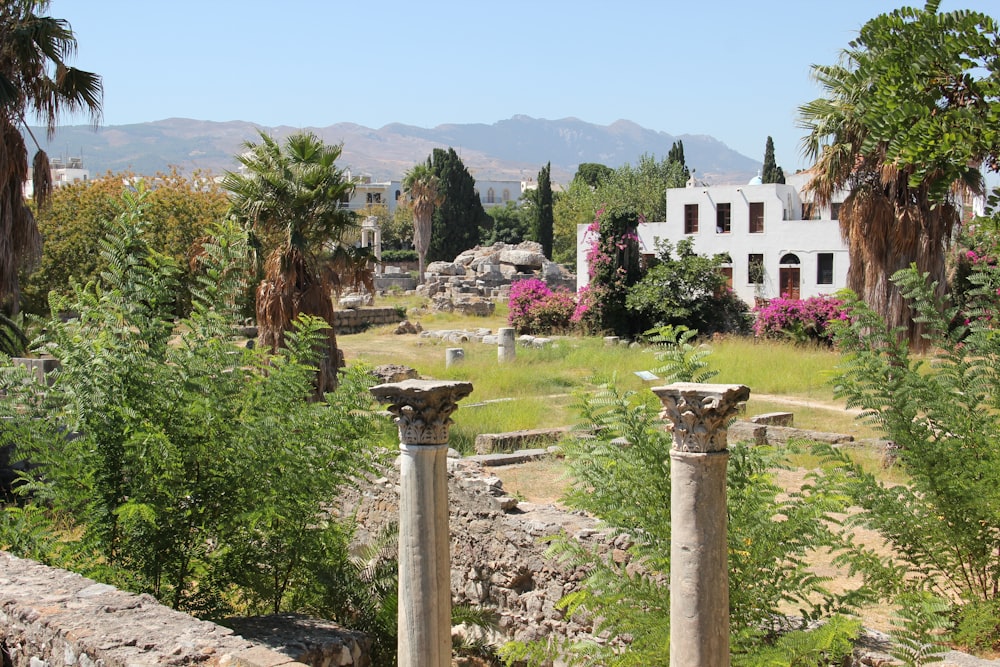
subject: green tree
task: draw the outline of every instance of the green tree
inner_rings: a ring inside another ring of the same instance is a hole
[[[134,173],[124,172],[65,186],[54,191],[49,206],[37,213],[37,224],[45,242],[37,270],[23,278],[23,307],[28,313],[47,314],[49,292],[54,290],[66,297],[71,293],[70,279],[83,283],[96,279],[107,268],[98,248],[108,222],[115,219],[122,209],[121,190],[123,182],[136,183],[139,179]],[[228,198],[212,177],[197,173],[189,177],[174,170],[145,180],[144,185],[149,191],[143,200],[144,214],[149,218],[143,232],[145,241],[174,259],[180,269],[175,313],[185,316],[190,306],[190,288],[195,285],[195,273],[190,266],[192,258],[198,251],[199,241],[205,237],[213,225],[224,217],[228,209]]]
[[[41,240],[33,213],[24,200],[23,187],[28,175],[27,151],[20,128],[31,134],[27,123],[29,115],[42,119],[51,138],[61,113],[87,111],[96,124],[100,117],[103,92],[100,76],[67,65],[66,59],[76,51],[76,39],[68,22],[43,15],[49,4],[48,0],[13,0],[0,6],[0,146],[4,157],[0,164],[0,303],[9,314],[19,310],[20,292],[19,271],[31,271],[41,251]],[[32,163],[35,206],[44,209],[52,189],[50,167],[47,155],[39,148]]]
[[[392,215],[388,219],[383,227],[383,247],[398,250],[409,249],[413,247],[414,233],[414,224],[413,208],[410,202],[401,199]]]
[[[629,337],[644,330],[643,326],[634,319],[626,306],[628,292],[642,277],[641,259],[637,231],[641,218],[632,208],[603,208],[588,230],[590,248],[587,256],[591,274],[588,293],[593,305],[589,317],[595,324],[595,329]]]
[[[264,264],[264,277],[256,291],[256,310],[260,344],[273,352],[285,346],[285,336],[299,315],[317,316],[329,325],[324,334],[326,339],[318,370],[317,392],[333,390],[337,382],[337,371],[343,364],[334,333],[334,308],[331,293],[339,279],[337,274],[326,270],[324,251],[339,246],[343,235],[355,225],[354,215],[343,202],[349,199],[354,187],[345,173],[336,163],[342,152],[342,146],[328,146],[312,133],[302,132],[288,136],[282,145],[262,131],[260,143],[244,142],[244,151],[236,157],[245,171],[226,173],[221,184],[230,194],[233,215],[262,240],[267,254]]]
[[[434,148],[431,158],[431,169],[440,181],[440,193],[444,195],[444,202],[434,210],[432,231],[428,255],[428,261],[451,261],[460,253],[477,245],[483,228],[487,226],[489,221],[475,188],[475,181],[453,148],[446,150]]]
[[[684,154],[683,142],[680,139],[672,144],[667,156],[667,161],[673,163],[680,164],[683,168],[683,180],[686,182],[690,177],[690,172],[686,165],[686,162]]]
[[[515,245],[529,238],[533,221],[528,218],[533,214],[534,207],[527,203],[523,206],[519,206],[513,202],[508,201],[505,205],[492,207],[485,212],[493,220],[491,228],[482,240],[483,244],[488,246],[497,243],[503,243]]]
[[[592,188],[597,188],[602,180],[611,174],[614,170],[606,165],[595,163],[581,163],[578,167],[573,179],[574,181],[579,180]]]
[[[774,146],[772,137],[768,136],[766,142],[761,180],[763,184],[774,183],[785,184],[785,179],[783,171],[781,167],[777,165],[774,153]]]
[[[577,225],[593,223],[600,209],[630,210],[642,221],[661,221],[665,219],[666,211],[665,190],[670,187],[683,187],[688,179],[688,171],[683,161],[682,146],[675,144],[675,159],[656,160],[652,155],[642,155],[637,166],[627,164],[602,176],[595,189],[582,179],[574,178],[567,192],[562,193],[553,203],[554,227],[554,259],[562,263],[575,263],[577,247]]]
[[[643,154],[636,166],[626,164],[616,169],[614,173],[602,181],[597,191],[598,199],[605,205],[633,208],[644,221],[662,221],[666,219],[666,188],[683,187],[688,179],[687,168],[683,162],[667,159],[657,161],[654,156]]]
[[[551,163],[547,163],[545,167],[538,173],[537,205],[534,210],[534,221],[533,228],[535,239],[542,247],[542,251],[546,258],[552,259],[553,253],[554,218],[553,213],[553,197],[550,179]]]
[[[927,3],[923,9],[904,8],[870,19],[843,53],[839,64],[812,68],[825,95],[800,107],[800,124],[808,133],[804,141],[807,154],[815,160],[814,175],[808,186],[818,203],[828,203],[838,190],[850,191],[838,214],[842,233],[848,241],[851,262],[846,284],[893,326],[904,327],[904,335],[915,345],[922,346],[921,325],[913,320],[897,286],[888,277],[914,262],[920,272],[928,272],[942,294],[945,288],[944,251],[959,220],[960,209],[954,193],[983,190],[980,164],[996,170],[1000,147],[1000,75],[996,55],[1000,45],[996,20],[984,14],[965,10],[939,13],[937,0]]]
[[[167,605],[205,615],[231,613],[235,606],[281,611],[312,588],[315,564],[331,551],[327,546],[338,527],[320,510],[357,471],[369,469],[380,427],[361,372],[348,375],[326,404],[309,402],[324,322],[316,318],[301,318],[288,334],[288,347],[273,355],[262,348],[250,350],[237,346],[232,307],[244,281],[247,237],[232,221],[216,227],[199,260],[202,269],[190,316],[176,324],[171,309],[176,288],[174,262],[152,251],[144,240],[142,206],[149,193],[140,186],[136,193],[125,191],[124,208],[100,246],[108,268],[97,283],[76,287],[69,298],[56,297],[39,346],[62,362],[51,386],[27,381],[23,369],[8,366],[0,371],[0,381],[9,398],[1,405],[4,439],[16,436],[18,452],[38,465],[22,486],[30,512],[0,512],[0,544],[10,545],[14,519],[44,517],[50,534],[60,534],[62,565],[132,591],[151,593]],[[67,321],[60,317],[62,310],[79,314]],[[185,332],[177,343],[170,342],[177,329]]]
[[[413,242],[418,254],[418,281],[422,283],[432,236],[434,232],[434,210],[445,202],[447,195],[444,191],[439,177],[432,168],[430,158],[427,164],[417,164],[405,174],[403,184],[404,191],[409,195],[413,221]]]
[[[575,267],[577,256],[577,233],[578,225],[589,225],[593,220],[599,204],[595,190],[584,179],[574,178],[567,190],[554,200],[553,208],[554,222],[553,261]]]
[[[707,335],[718,332],[749,333],[748,309],[745,303],[726,286],[726,280],[719,270],[726,260],[721,254],[712,257],[696,254],[693,249],[693,239],[685,238],[678,242],[675,257],[673,246],[668,242],[658,242],[655,262],[638,283],[629,290],[625,304],[643,328],[648,329],[670,326],[697,330]]]

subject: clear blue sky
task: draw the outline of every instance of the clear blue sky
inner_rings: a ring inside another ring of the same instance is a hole
[[[492,123],[519,114],[548,119],[572,117],[604,126],[622,118],[667,134],[708,134],[749,157],[762,159],[767,135],[774,137],[778,162],[788,171],[807,166],[800,150],[801,130],[796,127],[797,107],[821,93],[809,75],[811,64],[831,64],[868,18],[904,4],[879,0],[662,0],[636,1],[546,0],[494,2],[460,1],[215,0],[155,2],[128,0],[52,0],[48,14],[69,20],[80,44],[73,65],[102,75],[105,88],[104,126],[181,117],[214,121],[245,120],[268,126],[321,127],[347,121],[374,128],[396,121],[426,128],[448,123]],[[964,8],[1000,15],[998,0],[942,0],[941,11]]]

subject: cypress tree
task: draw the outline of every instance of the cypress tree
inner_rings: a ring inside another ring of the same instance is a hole
[[[766,143],[765,153],[761,178],[762,183],[774,183],[785,184],[785,179],[782,168],[777,165],[774,155],[774,147],[772,137],[768,135]]]
[[[479,243],[481,229],[488,226],[489,219],[475,190],[475,181],[453,148],[446,150],[435,148],[432,153],[430,163],[433,171],[439,180],[439,192],[444,195],[444,202],[436,208],[433,217],[431,238],[427,261],[450,261],[463,251],[473,248]]]
[[[538,194],[535,218],[535,238],[542,246],[542,251],[546,258],[552,258],[554,226],[553,199],[550,178],[551,163],[550,162],[538,173]]]
[[[667,163],[676,163],[680,165],[682,169],[683,178],[683,182],[687,182],[690,177],[690,171],[686,165],[683,143],[680,139],[672,144],[671,148],[668,153],[667,158]]]

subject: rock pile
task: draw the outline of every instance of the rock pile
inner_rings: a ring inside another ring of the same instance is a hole
[[[477,247],[463,252],[450,262],[439,261],[428,264],[425,270],[425,282],[417,288],[417,293],[432,298],[435,310],[457,310],[468,314],[485,315],[492,313],[492,300],[505,299],[513,282],[529,278],[543,279],[552,289],[561,288],[575,291],[576,277],[557,264],[545,258],[540,244],[528,241],[516,245],[499,243],[486,247]]]

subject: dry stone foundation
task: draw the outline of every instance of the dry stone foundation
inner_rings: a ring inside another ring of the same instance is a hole
[[[629,541],[624,538],[613,539],[600,529],[596,521],[582,513],[563,510],[552,506],[520,502],[505,493],[501,481],[476,460],[448,458],[451,546],[451,591],[453,603],[491,607],[497,611],[503,639],[529,640],[554,634],[572,637],[589,636],[592,627],[586,618],[568,618],[554,606],[567,593],[577,589],[586,573],[583,569],[563,564],[545,555],[547,544],[543,538],[564,532],[604,553],[613,551],[617,558],[627,560]],[[388,467],[381,478],[373,480],[358,492],[345,499],[344,512],[356,515],[359,526],[359,539],[366,541],[375,537],[381,527],[396,521],[399,515],[398,498],[399,472],[396,467]]]
[[[223,626],[203,621],[160,605],[152,596],[131,594],[66,571],[48,567],[0,552],[0,646],[4,667],[138,667],[144,665],[203,665],[214,667],[303,667],[303,660],[314,667],[369,667],[370,641],[359,633],[348,631],[329,623],[289,616],[258,619],[258,626],[244,625],[250,640]]]

